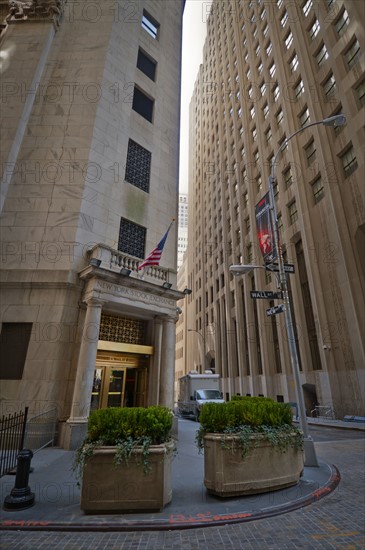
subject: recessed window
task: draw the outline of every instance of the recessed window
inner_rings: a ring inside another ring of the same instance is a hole
[[[268,117],[269,113],[269,107],[267,103],[266,103],[263,108],[263,114],[265,120]]]
[[[263,96],[265,94],[266,90],[266,84],[265,82],[261,84],[260,88],[261,96]]]
[[[152,122],[153,114],[154,100],[145,95],[140,89],[135,86],[134,91],[132,107],[135,111],[143,117],[150,122]]]
[[[365,80],[361,82],[361,83],[357,85],[356,90],[357,97],[359,102],[361,106],[365,105]]]
[[[139,258],[143,259],[145,255],[145,250],[146,228],[132,222],[124,218],[121,218],[120,225],[119,237],[118,246],[118,250],[129,255]]]
[[[266,143],[269,144],[272,138],[272,131],[270,126],[266,132],[265,131]]]
[[[30,339],[32,330],[32,323],[10,323],[4,322],[1,327],[0,342],[0,379],[5,380],[21,380],[22,378],[24,368]]]
[[[293,35],[291,31],[289,31],[289,32],[284,40],[287,51],[289,49],[293,41]]]
[[[315,204],[316,203],[318,203],[324,196],[324,188],[322,178],[319,176],[312,184],[312,191]]]
[[[318,35],[320,28],[319,20],[315,19],[312,25],[309,30],[309,35],[312,40]]]
[[[264,37],[267,37],[269,29],[268,30],[268,25],[266,24],[263,30],[263,33]]]
[[[276,113],[276,117],[277,125],[279,126],[281,125],[284,117],[282,109],[281,108],[277,114]]]
[[[298,57],[296,53],[294,53],[294,54],[291,58],[289,62],[289,64],[291,72],[295,72],[297,70],[299,63]]]
[[[270,41],[267,46],[266,48],[266,52],[267,56],[270,56],[273,47],[271,41]]]
[[[125,180],[140,189],[148,193],[149,191],[151,160],[151,153],[146,149],[137,143],[130,139],[128,145],[127,160],[126,165]]]
[[[349,24],[349,17],[347,11],[344,9],[340,16],[335,23],[335,29],[338,35],[341,36],[345,33]]]
[[[274,62],[270,65],[269,70],[270,76],[273,77],[275,75],[276,69],[275,63]]]
[[[290,224],[296,223],[294,222],[297,221],[298,217],[297,205],[295,200],[288,205],[288,210],[289,220]]]
[[[315,56],[318,67],[320,67],[329,57],[329,55],[326,47],[324,43],[323,43],[320,48],[318,52]]]
[[[294,90],[296,98],[299,98],[304,92],[304,84],[301,78],[298,83],[295,86]]]
[[[328,100],[336,94],[336,82],[334,77],[332,73],[331,73],[324,83],[323,85],[323,89],[327,100]]]
[[[316,158],[316,148],[315,143],[313,138],[308,145],[303,149],[305,149],[305,153],[308,164],[309,165],[311,165],[314,161]]]
[[[275,102],[279,99],[280,93],[280,89],[278,84],[276,84],[273,89],[273,97]]]
[[[303,127],[310,123],[310,119],[309,110],[307,107],[300,113],[299,118],[300,126]]]
[[[255,142],[257,139],[257,130],[255,126],[252,131],[252,137]]]
[[[290,165],[283,173],[283,177],[284,181],[285,189],[287,189],[292,185],[293,181],[293,176]]]
[[[256,165],[257,167],[260,161],[259,151],[257,149],[254,153],[254,161]]]
[[[250,113],[251,119],[254,119],[255,115],[255,108],[253,105],[250,110]]]
[[[141,23],[142,28],[149,34],[152,38],[157,39],[159,30],[159,23],[145,10],[143,10],[143,13]]]
[[[357,169],[358,165],[357,160],[353,146],[351,145],[352,146],[348,149],[347,149],[345,153],[340,156],[342,163],[343,168],[345,177],[347,177],[351,174]]]
[[[348,67],[350,69],[355,65],[358,60],[360,56],[360,45],[358,41],[359,40],[355,40],[347,50],[344,54],[344,57]]]
[[[152,80],[155,81],[156,67],[157,64],[155,60],[140,49],[139,49],[138,53],[137,64],[138,69],[140,70]]]
[[[280,21],[281,27],[283,28],[285,27],[288,20],[288,14],[286,10],[283,16]]]
[[[313,0],[307,0],[304,5],[302,9],[305,16],[307,16],[311,9],[313,4]]]

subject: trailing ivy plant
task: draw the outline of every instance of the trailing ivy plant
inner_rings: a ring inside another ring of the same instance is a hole
[[[115,447],[114,465],[127,464],[132,455],[133,451],[137,448],[141,450],[141,463],[144,473],[149,473],[150,467],[148,459],[151,445],[159,445],[171,441],[171,434],[173,415],[169,408],[158,406],[124,408],[114,408],[100,409],[92,412],[89,418],[87,436],[76,452],[73,468],[78,478],[81,479],[85,461],[89,457],[94,453],[95,449],[104,446],[111,446]]]
[[[303,434],[293,423],[289,404],[278,403],[269,398],[259,397],[245,397],[235,396],[229,403],[207,403],[201,408],[200,421],[201,425],[196,434],[196,443],[200,452],[204,449],[204,436],[209,433],[221,434],[221,446],[226,449],[233,449],[234,441],[230,436],[234,435],[244,458],[250,450],[257,446],[260,437],[266,440],[278,451],[285,452],[290,446],[298,450],[303,450]],[[253,439],[252,435],[260,435]]]

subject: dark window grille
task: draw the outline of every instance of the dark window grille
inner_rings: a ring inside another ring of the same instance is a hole
[[[154,100],[146,96],[142,91],[135,87],[134,90],[133,100],[132,107],[135,111],[143,117],[150,122],[152,122],[153,112]]]
[[[125,180],[140,189],[148,193],[149,191],[151,160],[151,152],[141,146],[132,140],[129,140],[128,147],[126,167]]]
[[[145,254],[145,250],[146,228],[132,222],[124,218],[121,218],[119,236],[118,246],[118,250],[124,253],[143,259]]]
[[[152,80],[155,81],[156,67],[156,61],[146,54],[140,49],[139,49],[138,53],[137,64],[137,68],[140,70],[147,76]]]
[[[21,380],[23,373],[28,347],[32,329],[32,323],[3,323],[0,336],[0,379],[7,380]]]

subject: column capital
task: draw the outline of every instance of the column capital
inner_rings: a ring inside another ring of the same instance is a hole
[[[90,295],[86,296],[85,295],[84,302],[88,307],[98,307],[102,308],[106,301],[96,296]]]

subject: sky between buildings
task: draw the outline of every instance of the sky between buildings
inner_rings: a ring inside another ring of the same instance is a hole
[[[189,126],[189,106],[199,68],[203,58],[203,47],[206,35],[206,21],[212,2],[205,0],[187,0],[185,7],[183,21],[182,74],[181,107],[181,125],[180,148],[180,193],[187,193],[188,189],[188,148]]]

